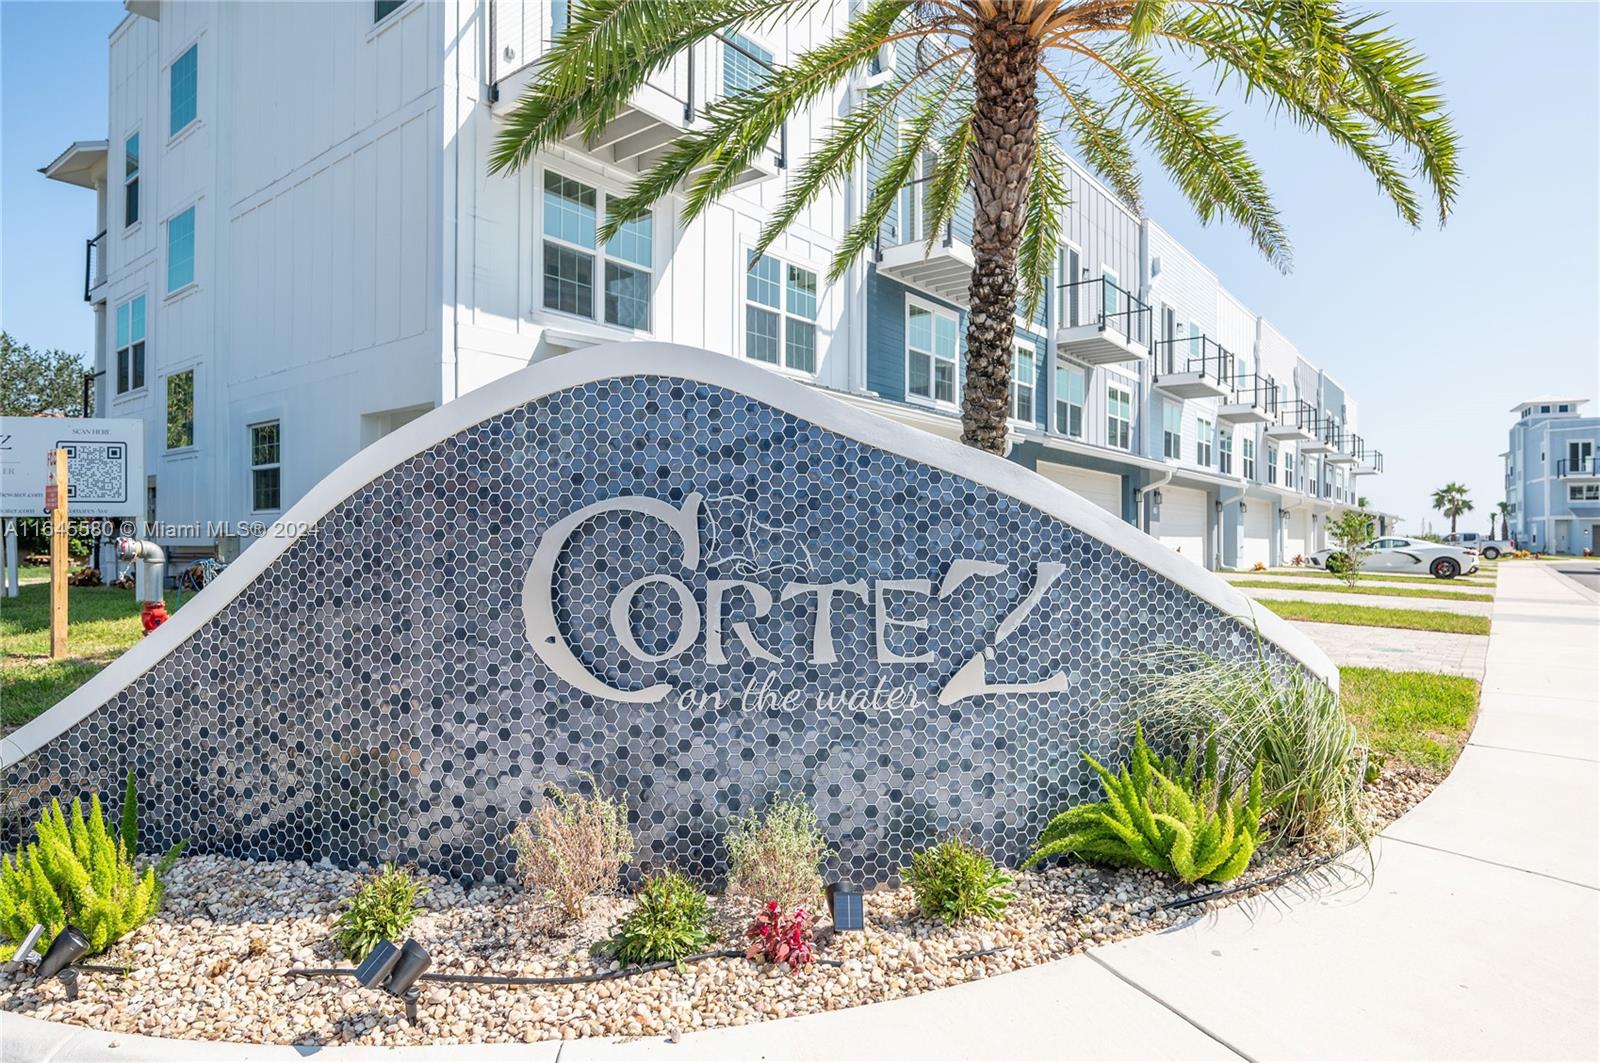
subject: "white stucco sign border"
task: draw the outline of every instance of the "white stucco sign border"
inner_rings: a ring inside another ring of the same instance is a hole
[[[171,619],[51,709],[0,740],[0,768],[8,768],[84,719],[171,653],[240,594],[305,532],[350,496],[401,463],[481,421],[554,393],[601,380],[642,376],[668,376],[726,388],[838,434],[907,459],[930,465],[1014,498],[1101,541],[1250,627],[1337,689],[1338,669],[1309,637],[1278,616],[1258,606],[1232,585],[1071,491],[1008,460],[884,418],[758,366],[711,351],[672,344],[644,341],[605,345],[530,366],[426,414],[359,452],[317,484],[284,517],[280,525],[295,532],[259,540]]]

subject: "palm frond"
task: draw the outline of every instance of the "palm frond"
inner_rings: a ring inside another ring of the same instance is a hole
[[[947,114],[954,113],[953,122],[940,139],[936,150],[937,163],[924,191],[923,208],[926,229],[925,250],[931,251],[939,236],[952,222],[969,183],[973,138],[973,99],[970,93],[954,93],[942,109]]]
[[[1061,242],[1064,213],[1068,206],[1069,190],[1067,179],[1068,163],[1052,137],[1042,136],[1036,140],[1031,182],[1028,190],[1024,228],[1018,252],[1018,278],[1025,294],[1020,312],[1026,320],[1033,317],[1044,294],[1055,263],[1056,251]]]
[[[1079,154],[1094,172],[1128,205],[1136,210],[1142,208],[1142,192],[1136,156],[1126,133],[1109,109],[1082,87],[1071,84],[1047,66],[1042,71],[1061,95],[1068,108],[1064,123]]]

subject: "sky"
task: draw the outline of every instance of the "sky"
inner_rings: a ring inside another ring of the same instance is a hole
[[[1281,274],[1231,225],[1202,226],[1176,189],[1148,168],[1145,210],[1217,272],[1225,286],[1292,339],[1308,360],[1328,371],[1357,403],[1359,434],[1385,454],[1386,473],[1359,483],[1374,506],[1403,517],[1402,532],[1446,524],[1428,505],[1432,491],[1451,479],[1466,484],[1477,506],[1464,527],[1486,529],[1488,514],[1503,496],[1503,452],[1514,403],[1553,392],[1588,399],[1600,414],[1600,3],[1408,3],[1383,4],[1395,29],[1418,43],[1441,78],[1463,144],[1461,193],[1447,225],[1409,229],[1360,168],[1334,147],[1247,104],[1234,109],[1228,125],[1245,137],[1263,169],[1294,244],[1293,270]],[[0,326],[24,343],[89,352],[93,347],[92,316],[82,300],[84,240],[94,234],[94,196],[86,190],[46,180],[37,171],[74,140],[106,137],[106,39],[124,15],[117,2],[4,2],[0,4]]]

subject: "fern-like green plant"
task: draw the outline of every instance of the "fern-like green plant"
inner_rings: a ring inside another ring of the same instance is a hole
[[[163,879],[186,843],[180,842],[141,873],[137,868],[137,794],[131,773],[124,791],[123,806],[116,832],[103,814],[98,793],[92,794],[87,816],[80,799],[74,799],[69,816],[54,799],[35,827],[36,840],[17,852],[0,854],[0,935],[7,939],[0,947],[0,957],[9,958],[34,924],[43,924],[48,942],[70,922],[89,938],[91,953],[100,953],[149,919],[160,906]]]
[[[640,965],[664,962],[680,963],[688,957],[704,949],[716,939],[710,927],[711,911],[705,894],[682,874],[667,870],[648,878],[639,892],[637,907],[622,920],[612,937],[592,946],[594,954],[610,957],[625,965]]]
[[[386,863],[362,883],[353,895],[344,902],[343,909],[333,925],[332,937],[348,958],[359,965],[382,940],[397,940],[412,923],[421,906],[417,901],[430,890],[411,869]]]
[[[1186,762],[1153,754],[1144,740],[1142,727],[1136,729],[1131,762],[1114,774],[1087,753],[1083,756],[1100,778],[1106,797],[1102,802],[1078,805],[1059,814],[1048,824],[1024,867],[1058,856],[1073,855],[1090,862],[1122,866],[1142,866],[1172,875],[1187,883],[1203,879],[1220,883],[1235,878],[1246,869],[1259,839],[1262,804],[1262,764],[1257,760],[1244,793],[1235,788],[1233,773],[1218,770],[1216,741],[1207,740],[1202,757],[1192,751]]]

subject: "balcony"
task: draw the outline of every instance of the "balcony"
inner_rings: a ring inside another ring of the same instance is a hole
[[[1112,364],[1143,360],[1148,356],[1152,325],[1151,308],[1107,277],[1071,282],[1060,286],[1060,305],[1065,309],[1055,333],[1059,352],[1090,365]]]
[[[1307,427],[1311,433],[1311,438],[1299,444],[1299,453],[1307,455],[1329,454],[1336,449],[1337,432],[1331,419],[1323,419],[1318,414]]]
[[[1152,384],[1157,390],[1179,399],[1203,399],[1220,398],[1229,394],[1235,370],[1235,356],[1202,333],[1191,336],[1157,341],[1152,351],[1155,368]]]
[[[1557,460],[1556,466],[1556,476],[1560,479],[1582,482],[1600,481],[1600,465],[1597,465],[1594,455],[1590,454],[1575,459],[1570,457]]]
[[[1230,424],[1255,424],[1272,425],[1277,421],[1279,410],[1279,387],[1273,379],[1252,373],[1235,377],[1230,397],[1226,399],[1219,405],[1217,413],[1218,420]]]
[[[1333,465],[1352,466],[1358,464],[1359,454],[1364,448],[1364,444],[1360,437],[1352,433],[1337,432],[1331,438],[1334,449],[1327,453],[1325,461]]]
[[[86,240],[84,284],[84,302],[103,302],[105,297],[102,290],[106,280],[105,258],[106,230],[102,230],[94,237]]]
[[[1263,434],[1272,441],[1301,443],[1303,451],[1305,445],[1316,441],[1318,416],[1316,409],[1301,399],[1296,399],[1291,402],[1281,404],[1275,421],[1267,424]]]
[[[975,262],[971,245],[971,205],[964,197],[951,219],[930,243],[924,209],[924,199],[928,178],[924,177],[910,182],[902,188],[896,210],[883,224],[874,247],[877,267],[880,273],[957,305],[965,306],[968,301],[972,270]]]
[[[563,143],[640,174],[658,163],[681,137],[696,129],[709,103],[759,84],[762,72],[774,69],[772,59],[752,43],[736,36],[717,34],[681,52],[652,76],[604,127],[591,135],[575,122]],[[535,79],[541,58],[552,46],[549,5],[509,0],[492,0],[490,7],[490,81],[494,115],[508,115]],[[787,166],[787,123],[764,151],[734,182],[734,187],[742,187],[772,178]]]
[[[1350,470],[1352,476],[1370,475],[1381,474],[1384,469],[1384,463],[1381,451],[1369,448],[1359,455],[1355,467]]]

